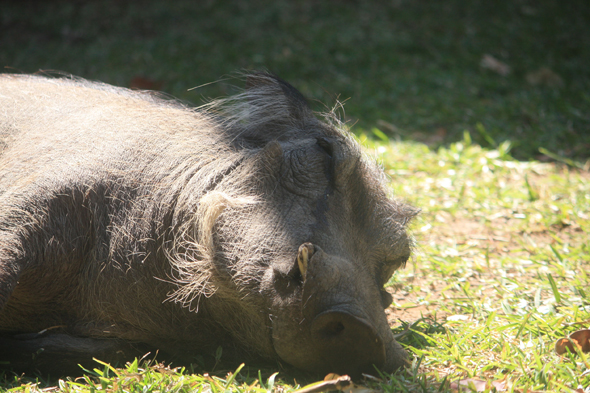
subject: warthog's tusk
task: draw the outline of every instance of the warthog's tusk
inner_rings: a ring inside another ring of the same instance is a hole
[[[314,251],[314,246],[310,243],[303,243],[299,248],[297,257],[297,261],[302,278],[305,280],[308,268],[309,258],[313,255]]]

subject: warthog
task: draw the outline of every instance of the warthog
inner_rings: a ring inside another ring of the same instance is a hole
[[[180,358],[190,358],[222,346],[224,356],[275,359],[304,370],[356,374],[377,368],[391,372],[405,363],[406,353],[393,337],[384,312],[393,299],[382,287],[410,255],[412,242],[405,227],[417,210],[387,197],[382,170],[364,158],[357,143],[328,114],[323,122],[317,119],[300,92],[287,83],[267,73],[248,74],[243,93],[195,109],[172,99],[76,79],[0,74],[0,361],[9,361],[14,366],[58,367],[96,357],[107,361],[126,359],[153,348]]]

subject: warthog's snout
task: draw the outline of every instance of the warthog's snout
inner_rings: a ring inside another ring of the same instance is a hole
[[[348,258],[326,251],[316,244],[304,243],[298,248],[297,265],[302,278],[300,297],[301,305],[279,315],[289,315],[290,321],[279,318],[273,321],[273,335],[275,350],[282,359],[300,368],[319,373],[334,373],[358,376],[362,373],[373,373],[376,366],[379,370],[390,372],[404,364],[406,354],[394,339],[383,312],[383,302],[379,287],[372,281],[370,272],[364,269],[359,269],[358,264]],[[299,326],[297,330],[289,329],[293,325]]]
[[[326,369],[338,370],[342,373],[349,374],[374,371],[373,365],[381,368],[385,362],[385,347],[382,340],[372,325],[363,319],[342,311],[327,311],[318,315],[311,324],[312,339],[319,352],[323,354]]]

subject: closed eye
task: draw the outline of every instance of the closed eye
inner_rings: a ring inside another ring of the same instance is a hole
[[[380,276],[380,285],[383,286],[390,280],[394,272],[400,268],[404,268],[409,258],[409,255],[398,258],[391,262],[386,263],[384,266]]]

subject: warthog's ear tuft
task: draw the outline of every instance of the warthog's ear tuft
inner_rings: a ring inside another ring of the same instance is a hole
[[[312,126],[318,123],[305,97],[296,89],[288,83],[269,73],[263,72],[253,72],[245,75],[245,90],[241,93],[228,98],[214,101],[202,107],[214,117],[224,129],[225,135],[230,136],[234,143],[244,143],[251,146],[260,147],[273,140],[292,140],[300,138],[307,138],[317,131],[317,127]]]
[[[286,100],[289,110],[291,116],[297,118],[308,118],[311,112],[311,109],[307,100],[297,89],[287,82],[272,74],[264,72],[254,72],[247,75],[246,80],[246,90],[256,92],[255,94],[261,92],[269,93],[276,99],[281,99],[277,95],[278,91],[277,86],[281,89],[283,95],[282,99]]]

